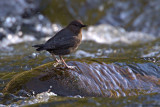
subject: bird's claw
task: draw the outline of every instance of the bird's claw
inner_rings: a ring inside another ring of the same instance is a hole
[[[57,62],[52,65],[55,67],[57,67],[60,63]]]
[[[66,66],[66,68],[71,69],[77,68],[74,66]]]

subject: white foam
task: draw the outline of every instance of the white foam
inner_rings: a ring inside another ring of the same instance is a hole
[[[9,45],[11,44],[15,44],[28,41],[33,41],[37,39],[33,36],[29,35],[24,35],[23,37],[17,36],[19,35],[8,34],[7,37],[2,40],[0,44],[0,48],[5,48]]]
[[[89,53],[82,50],[77,50],[79,51],[75,51],[77,52],[75,53],[77,58],[86,57],[95,57],[95,54]]]
[[[141,56],[144,57],[156,57],[154,56],[160,57],[160,51],[153,51],[155,52],[151,52],[147,54]]]
[[[106,24],[102,24],[100,25],[94,26],[90,26],[87,31],[83,31],[83,40],[92,40],[98,43],[111,44],[118,42],[126,43],[128,44],[132,44],[132,43],[140,41],[140,42],[144,42],[152,40],[153,40],[156,38],[152,35],[140,32],[132,31],[133,32],[128,32],[124,29],[119,27],[114,27],[110,25]]]

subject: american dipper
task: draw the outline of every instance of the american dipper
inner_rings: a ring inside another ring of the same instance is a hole
[[[86,27],[86,25],[85,25],[79,20],[75,20],[73,21],[66,27],[57,33],[44,44],[33,45],[35,46],[32,46],[38,48],[35,50],[40,51],[45,50],[49,52],[55,59],[59,64],[62,61],[66,68],[71,68],[71,69],[75,67],[73,66],[69,66],[67,65],[62,57],[62,55],[66,55],[71,53],[75,51],[77,49],[81,42],[82,38],[82,32],[81,32],[83,27]],[[60,60],[58,60],[55,56],[55,55],[59,55]]]

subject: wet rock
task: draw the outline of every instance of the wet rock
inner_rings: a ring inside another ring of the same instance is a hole
[[[104,59],[89,59],[85,58],[87,59],[81,59],[81,62],[73,61],[69,61],[68,64],[76,66],[76,68],[71,70],[72,69],[65,69],[61,66],[62,67],[53,67],[52,63],[45,64],[33,69],[29,71],[26,71],[16,75],[6,86],[3,91],[4,92],[8,92],[13,93],[18,91],[19,90],[23,89],[29,92],[31,91],[37,93],[48,91],[54,92],[56,94],[62,96],[74,96],[78,95],[83,96],[97,96],[110,97],[129,96],[152,93],[160,91],[160,82],[159,84],[160,78],[159,80],[160,75],[159,73],[160,67],[153,63],[138,59],[119,59],[119,61],[115,63],[111,63],[116,61],[116,59],[102,58]]]

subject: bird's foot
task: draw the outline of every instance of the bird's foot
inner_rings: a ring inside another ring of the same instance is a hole
[[[66,66],[66,68],[71,69],[77,68],[74,66]]]
[[[56,67],[62,63],[57,62],[52,64],[54,65],[52,66]]]
[[[61,60],[56,59],[57,63],[62,64]]]

